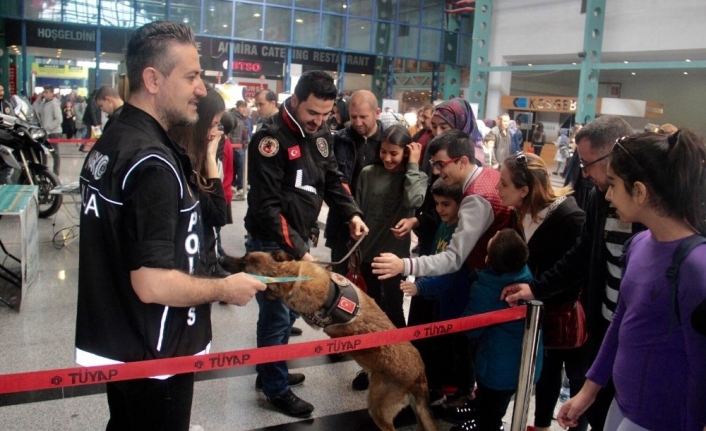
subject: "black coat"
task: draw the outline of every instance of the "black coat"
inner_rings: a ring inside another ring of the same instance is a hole
[[[581,232],[586,216],[583,210],[579,208],[574,198],[570,196],[555,209],[539,226],[528,243],[529,253],[528,267],[536,279],[547,270],[552,268],[574,245]],[[571,302],[577,299],[583,283],[577,283],[551,297],[541,299],[547,304],[557,304]]]

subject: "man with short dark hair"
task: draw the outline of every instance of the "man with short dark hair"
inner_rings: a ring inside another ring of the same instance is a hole
[[[278,112],[277,101],[277,95],[271,90],[263,90],[258,91],[255,95],[255,105],[260,118],[259,119],[256,126],[256,131],[259,131],[266,120],[274,115]]]
[[[586,328],[589,335],[587,346],[587,360],[590,364],[597,354],[616,308],[622,272],[621,257],[623,244],[635,233],[645,228],[640,225],[623,223],[605,198],[609,185],[607,174],[610,153],[617,139],[632,134],[632,127],[618,116],[602,116],[582,128],[575,136],[582,174],[596,185],[589,196],[586,210],[586,220],[580,237],[576,243],[552,269],[537,275],[531,284],[518,284],[509,286],[502,292],[506,301],[513,303],[521,299],[542,299],[554,295],[583,282],[586,317]],[[602,430],[615,390],[611,380],[607,386],[600,391],[596,400],[585,414],[593,430]]]
[[[432,255],[401,259],[390,253],[383,253],[373,261],[373,273],[378,274],[380,279],[387,279],[399,274],[420,276],[448,274],[459,270],[464,263],[471,271],[484,268],[488,242],[496,232],[509,226],[511,220],[509,208],[502,205],[499,195],[495,187],[500,179],[499,171],[480,167],[475,164],[474,146],[469,135],[459,130],[451,129],[435,137],[429,144],[429,150],[433,172],[447,184],[460,184],[464,190],[464,197],[459,208],[459,221],[451,241],[444,252]]]
[[[39,104],[39,108],[37,114],[39,118],[40,124],[47,134],[47,139],[60,139],[62,136],[62,129],[61,125],[63,120],[63,116],[61,106],[59,101],[55,96],[53,86],[48,85],[43,87],[42,100]],[[53,171],[58,177],[60,174],[60,165],[59,144],[51,143],[52,149],[53,167]]]
[[[236,189],[234,196],[234,200],[245,200],[245,187],[243,175],[244,169],[244,147],[249,143],[251,132],[249,129],[249,118],[246,117],[247,103],[243,100],[238,100],[236,104],[235,108],[230,111],[235,122],[235,126],[229,135],[233,150],[233,166],[234,182]]]
[[[108,115],[108,119],[103,129],[103,131],[107,130],[110,125],[118,118],[123,107],[124,103],[117,90],[109,86],[103,86],[97,90],[94,97],[96,102],[100,109]]]
[[[497,125],[491,129],[489,133],[493,134],[495,138],[494,155],[495,159],[498,163],[502,164],[509,154],[512,146],[513,133],[509,129],[510,119],[509,114],[504,113],[497,116]]]
[[[361,218],[361,213],[349,192],[344,188],[332,149],[330,132],[325,123],[331,112],[337,91],[331,76],[321,71],[308,71],[300,77],[293,95],[282,104],[278,113],[263,125],[250,142],[248,152],[251,189],[248,195],[248,209],[245,218],[245,227],[248,233],[246,248],[247,252],[282,250],[301,260],[315,260],[309,252],[309,241],[324,199],[329,207],[338,207],[348,223],[350,235],[357,239],[368,231]],[[294,417],[309,417],[314,407],[294,394],[289,387],[303,383],[303,374],[289,374],[286,361],[272,363],[257,365],[258,377],[255,388],[261,387],[269,403],[281,412]],[[257,347],[284,345],[288,343],[294,316],[281,300],[268,299],[264,292],[255,295],[260,308],[257,326]]]
[[[242,272],[223,279],[205,279],[200,254],[203,232],[197,186],[192,178],[193,167],[183,149],[168,137],[167,132],[172,126],[197,122],[197,102],[206,94],[193,32],[187,25],[157,21],[137,29],[129,40],[126,56],[131,95],[121,114],[87,155],[80,176],[82,196],[76,335],[76,362],[82,367],[205,354],[209,352],[211,341],[210,302],[222,301],[244,306],[258,290],[267,286]],[[193,393],[194,373],[110,382],[106,384],[110,418],[106,430],[188,431]]]

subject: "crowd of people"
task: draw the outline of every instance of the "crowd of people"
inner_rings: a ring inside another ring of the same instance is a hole
[[[299,260],[314,260],[309,248],[319,240],[318,217],[324,201],[329,208],[325,236],[332,262],[340,261],[361,237],[359,262],[343,261],[331,269],[344,275],[359,271],[369,294],[397,328],[504,309],[531,298],[544,300],[547,313],[584,310],[587,340],[559,334],[552,319],[545,319],[536,370],[534,430],[548,430],[566,371],[572,398],[562,406],[557,418],[562,426],[575,430],[706,430],[706,337],[704,330],[706,291],[706,239],[706,146],[702,138],[687,130],[655,130],[637,135],[622,118],[604,115],[581,128],[558,133],[557,174],[566,163],[566,187],[552,187],[551,172],[541,154],[546,138],[541,122],[527,135],[504,113],[492,125],[477,121],[469,103],[460,97],[419,109],[411,131],[399,115],[384,115],[374,94],[364,89],[340,95],[328,73],[310,70],[301,76],[292,95],[279,106],[274,93],[265,89],[254,96],[259,119],[252,121],[244,101],[229,112],[218,92],[203,84],[193,32],[187,25],[156,21],[133,33],[126,55],[131,94],[124,104],[109,87],[100,89],[92,98],[110,117],[101,137],[88,154],[80,177],[85,194],[81,214],[76,362],[86,366],[208,353],[211,341],[210,303],[246,304],[254,297],[258,305],[257,347],[287,345],[298,316],[280,300],[268,298],[263,283],[244,273],[228,274],[218,264],[225,251],[218,231],[233,220],[230,200],[246,199],[246,251],[284,251]],[[524,327],[520,321],[415,342],[426,367],[431,402],[456,431],[498,430],[517,385]],[[106,384],[110,418],[107,429],[188,430],[195,375],[184,374]],[[303,374],[289,372],[285,361],[257,365],[256,387],[274,408],[292,417],[310,417],[315,407],[291,391],[306,380]],[[48,132],[61,134],[61,121],[77,116],[73,102],[67,101],[63,112],[50,87],[39,107],[40,118],[60,120]],[[364,369],[352,378],[352,390],[367,390],[369,377]],[[407,320],[402,310],[403,294],[412,296]],[[418,238],[418,248],[411,250],[412,232]],[[525,140],[534,151],[524,152]]]

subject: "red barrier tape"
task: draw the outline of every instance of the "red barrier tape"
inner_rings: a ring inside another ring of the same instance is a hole
[[[53,138],[51,139],[47,139],[47,143],[48,142],[52,144],[93,144],[98,140],[96,139],[69,139],[57,138]]]
[[[149,377],[153,376],[217,370],[336,353],[347,353],[351,351],[448,334],[521,319],[526,316],[526,306],[520,306],[499,311],[428,324],[368,334],[277,346],[215,353],[197,356],[191,356],[134,362],[116,365],[88,367],[79,367],[0,375],[0,394],[111,382]]]

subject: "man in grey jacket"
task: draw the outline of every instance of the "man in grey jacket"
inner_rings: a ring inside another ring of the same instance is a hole
[[[47,134],[48,139],[62,138],[62,112],[59,100],[54,97],[54,88],[51,86],[43,86],[43,99],[39,106],[37,113],[39,117],[40,124]],[[53,150],[52,154],[53,160],[53,171],[58,177],[60,174],[60,160],[58,144],[50,144]]]

